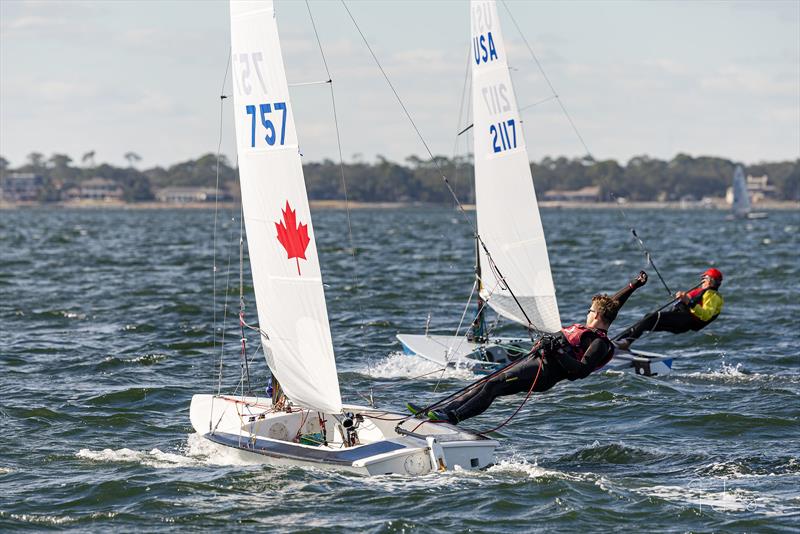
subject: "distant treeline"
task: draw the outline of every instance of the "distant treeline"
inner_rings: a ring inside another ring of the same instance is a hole
[[[685,198],[722,197],[731,184],[736,162],[716,157],[696,157],[680,154],[668,162],[644,156],[634,157],[624,166],[613,160],[596,161],[590,158],[546,158],[530,165],[538,195],[550,190],[575,190],[588,186],[599,186],[601,199],[626,198],[633,201],[674,200]],[[95,177],[102,177],[116,182],[123,189],[123,199],[130,202],[152,200],[157,189],[174,186],[214,187],[217,180],[217,157],[212,154],[170,166],[138,170],[133,165],[142,159],[134,153],[125,154],[131,166],[94,165],[94,152],[85,154],[81,166],[73,165],[70,156],[55,154],[46,159],[41,153],[31,153],[26,164],[12,169],[5,158],[0,157],[0,171],[4,175],[14,172],[32,172],[44,177],[44,186],[40,201],[58,200],[60,192],[80,185],[82,181]],[[451,201],[451,197],[440,174],[445,173],[462,203],[474,202],[473,168],[471,159],[438,157],[433,161],[410,156],[402,165],[379,156],[374,163],[356,162],[343,164],[349,200],[367,202],[411,202],[444,203]],[[745,172],[755,176],[768,175],[770,184],[775,187],[777,200],[800,200],[800,159],[793,161],[745,165]],[[303,164],[310,199],[323,200],[343,199],[342,169],[337,162],[326,160]],[[239,197],[237,172],[223,156],[219,164],[219,183],[234,199]]]

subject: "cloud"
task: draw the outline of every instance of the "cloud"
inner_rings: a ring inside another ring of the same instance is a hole
[[[788,80],[784,81],[779,81],[756,69],[743,67],[735,65],[727,65],[719,68],[714,72],[700,79],[699,84],[703,90],[715,93],[747,93],[752,96],[775,97],[783,96],[796,98],[800,89],[795,81]]]
[[[40,16],[19,16],[21,17],[12,18],[8,20],[4,20],[0,27],[5,32],[25,32],[41,30],[44,31],[63,26],[65,22],[48,17]]]
[[[149,28],[134,28],[125,30],[118,34],[118,42],[126,46],[133,47],[161,47],[167,39],[163,32],[151,27]]]
[[[659,73],[671,76],[686,76],[691,74],[690,70],[685,63],[676,61],[669,58],[652,58],[643,60],[643,66],[648,68],[652,71],[657,74]]]
[[[31,90],[34,95],[43,100],[52,104],[66,104],[76,100],[96,97],[99,93],[97,86],[90,82],[73,82],[62,80],[40,80],[32,84]]]
[[[0,31],[7,34],[33,37],[37,36],[48,37],[55,31],[67,31],[79,25],[84,31],[88,27],[92,18],[96,16],[102,2],[82,2],[24,1],[10,2],[0,1],[0,8],[2,12],[0,19]]]
[[[154,115],[160,118],[174,113],[180,109],[175,103],[174,100],[164,93],[146,89],[135,96],[123,107],[123,110],[132,116],[149,115]]]

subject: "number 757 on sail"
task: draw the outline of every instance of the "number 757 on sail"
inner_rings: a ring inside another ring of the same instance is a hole
[[[251,116],[251,147],[256,147],[257,137],[257,130],[260,130],[258,138],[261,145],[260,140],[263,139],[268,146],[274,146],[277,140],[279,145],[284,145],[287,113],[287,106],[285,102],[276,102],[274,103],[264,103],[257,105],[245,105],[246,113]],[[280,111],[280,130],[276,132],[276,127],[272,120],[273,112],[277,115]],[[259,123],[262,128],[257,128]]]

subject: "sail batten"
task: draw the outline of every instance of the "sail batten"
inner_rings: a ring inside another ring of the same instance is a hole
[[[473,132],[478,232],[492,255],[490,259],[484,250],[479,250],[482,278],[481,295],[496,312],[505,317],[525,325],[546,332],[556,332],[561,326],[544,233],[537,203],[521,119],[511,80],[495,1],[472,0],[471,5]]]
[[[341,399],[318,257],[298,146],[297,136],[272,1],[231,0],[231,54],[235,122],[244,218],[260,328],[267,334],[261,338],[269,366],[285,393],[295,404],[332,413],[341,412]]]

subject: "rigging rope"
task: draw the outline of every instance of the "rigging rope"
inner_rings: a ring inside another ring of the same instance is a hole
[[[526,38],[509,7],[505,0],[501,0],[502,3],[514,25],[546,82],[551,90],[552,96],[525,108],[531,107],[542,103],[552,99],[556,99],[561,109],[583,147],[587,155],[595,161],[594,157],[583,138],[576,125],[559,96],[556,92],[542,65],[534,52],[532,47]],[[630,225],[629,229],[642,250],[649,265],[652,266],[660,281],[670,297],[672,297],[673,293],[658,269],[653,260],[652,255],[647,248],[634,227]],[[617,204],[619,210],[626,224],[628,223],[627,216],[618,201],[618,197],[609,189],[609,193],[611,197]],[[715,344],[719,345],[719,337],[713,333],[707,332],[703,332],[706,336],[710,336],[715,340]],[[464,133],[468,128],[459,133]]]
[[[462,88],[461,101],[459,107],[459,115],[456,125],[456,129],[460,128],[462,121],[465,105],[467,90],[469,86],[470,70],[470,51],[468,51],[465,72],[464,83]],[[458,167],[458,163],[456,159],[458,152],[459,138],[457,134],[454,141],[453,154],[453,172],[455,188],[457,188],[459,176]],[[433,302],[431,301],[426,321],[425,331],[425,335],[428,336],[432,312]],[[433,272],[439,272],[441,253],[437,251],[437,257]],[[467,303],[468,307],[475,287],[473,284],[473,288]],[[457,337],[460,329],[460,325],[456,330],[455,337]]]
[[[331,83],[330,77],[329,79],[323,80],[308,82],[287,83],[288,87],[296,87],[314,85],[318,85],[327,84]]]
[[[364,317],[363,306],[358,294],[359,283],[357,257],[357,250],[354,241],[352,228],[351,213],[343,157],[342,147],[333,82],[322,44],[308,0],[305,2],[327,77],[327,81],[330,91],[332,110],[335,128],[342,188],[345,202],[346,214],[348,233],[348,237],[353,265],[353,286],[356,300],[358,305],[360,322],[360,330],[364,331],[366,322]],[[372,368],[372,363],[371,354],[368,354],[368,368]]]
[[[463,388],[424,407],[417,413],[425,413],[450,401],[458,398],[468,393],[501,373],[510,369],[518,364],[526,358],[519,358],[505,366],[469,384]],[[415,417],[415,415],[409,415],[404,418],[404,420],[410,419]]]
[[[220,107],[219,130],[216,164],[215,194],[214,211],[214,218],[212,244],[212,350],[212,380],[213,378],[213,369],[215,368],[216,342],[217,332],[216,328],[217,320],[216,297],[216,279],[217,267],[216,262],[217,242],[218,210],[219,194],[221,147],[223,137],[224,113],[224,101],[227,97],[224,93],[230,67],[232,51],[229,47],[226,65],[220,92]]]
[[[516,304],[519,308],[528,324],[528,328],[532,331],[541,332],[531,321],[526,311],[506,281],[493,259],[485,243],[479,234],[476,226],[469,217],[464,207],[458,198],[452,186],[443,171],[440,162],[434,156],[429,146],[388,76],[361,29],[344,0],[340,0],[342,4],[361,37],[377,66],[405,114],[428,154],[430,160],[443,180],[459,209],[464,219],[473,231],[474,236],[484,251],[491,267],[510,294]]]
[[[247,351],[246,353],[247,342],[245,334],[244,320],[245,314],[244,285],[243,279],[244,277],[244,257],[243,253],[244,247],[244,239],[240,230],[239,249],[239,256],[240,260],[239,269],[239,297],[240,305],[239,316],[241,343],[241,356],[242,362],[241,366],[242,380],[246,379],[248,392],[251,391],[249,367],[247,360]],[[244,397],[245,391],[243,386],[242,394]]]
[[[446,402],[460,397],[467,394],[496,376],[510,369],[532,355],[537,348],[536,344],[531,350],[527,357],[520,358],[514,361],[502,368],[472,383],[458,391],[428,406],[421,409],[418,413],[427,413]],[[523,400],[514,412],[504,421],[499,425],[489,430],[477,433],[483,435],[496,431],[508,424],[520,411],[529,399],[533,392],[541,372],[543,363],[541,360],[531,386]],[[426,422],[432,422],[423,420],[414,430]],[[412,415],[403,420],[407,420],[417,416]]]
[[[590,151],[578,129],[549,79],[542,66],[516,20],[505,0],[501,0],[521,38],[526,46],[544,79],[550,88],[554,98],[557,100],[562,111],[572,127],[573,130],[583,146],[587,154],[592,155]]]
[[[556,99],[562,111],[588,156],[594,161],[596,161],[592,153],[564,104],[554,88],[542,65],[524,34],[505,0],[501,0],[508,14],[541,74],[552,92],[552,96],[535,104],[534,106],[552,99]],[[646,259],[656,272],[658,277],[670,296],[673,294],[660,272],[654,263],[651,254],[647,249],[632,224],[629,228],[645,255]],[[609,189],[609,193],[617,204],[620,212],[627,225],[628,221],[624,211],[619,205],[618,199],[614,193]]]
[[[540,375],[544,362],[540,359],[540,363],[537,369],[537,372],[531,386],[528,391],[524,399],[513,413],[504,421],[499,425],[487,431],[479,432],[479,434],[487,434],[498,430],[508,424],[520,411],[529,399],[534,389]]]
[[[642,240],[637,233],[636,228],[630,225],[629,229],[640,247],[647,261],[654,269],[661,283],[670,297],[674,295],[656,266],[649,251]],[[624,210],[619,206],[619,210],[626,224],[628,220]],[[617,198],[613,191],[609,191],[610,194],[615,201]],[[620,206],[619,202],[616,203]]]
[[[217,381],[217,395],[221,394],[221,385],[223,373],[224,359],[224,352],[226,331],[226,327],[228,312],[228,302],[230,290],[230,278],[232,258],[232,254],[229,249],[228,259],[226,273],[226,277],[225,296],[223,306],[223,314],[221,338],[220,342],[219,367]],[[232,223],[230,235],[228,242],[233,242],[233,231],[235,227]],[[232,222],[234,222],[236,218],[231,218]]]
[[[475,280],[473,284],[472,289],[453,338],[453,340],[458,339],[460,330],[467,313],[477,286],[479,281]],[[448,354],[445,355],[445,367],[442,369],[440,374],[434,387],[434,393],[437,391],[449,362]],[[460,348],[461,344],[463,343],[463,338],[455,348],[456,353]]]
[[[467,116],[469,117],[471,106],[465,106],[467,91],[470,86],[471,72],[471,50],[468,50],[465,70],[464,83],[462,88],[461,101],[459,107],[459,114],[456,126],[457,132],[461,127],[465,107],[467,108]],[[454,139],[453,156],[453,161],[454,189],[458,189],[459,171],[458,162],[456,159],[458,152],[459,138],[461,134],[457,134]],[[467,153],[469,153],[469,149],[467,147]]]

